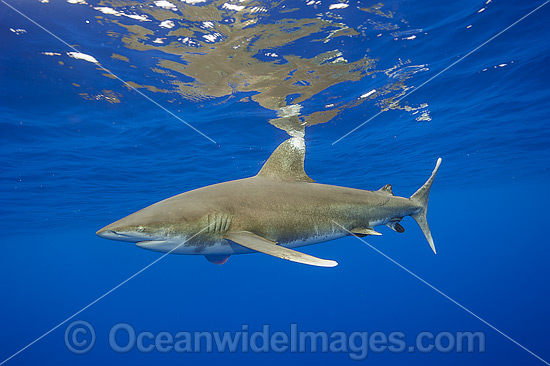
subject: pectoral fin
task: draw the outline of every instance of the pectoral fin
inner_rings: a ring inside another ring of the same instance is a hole
[[[356,228],[350,231],[356,236],[361,237],[363,237],[369,235],[383,235],[371,228]]]
[[[322,259],[296,251],[280,246],[275,242],[262,237],[248,231],[238,231],[234,232],[229,232],[223,237],[247,248],[266,254],[283,259],[291,261],[315,266],[326,267],[335,267],[338,263],[334,261]]]

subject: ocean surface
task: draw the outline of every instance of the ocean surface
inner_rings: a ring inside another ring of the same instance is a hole
[[[0,2],[0,231],[0,365],[195,364],[284,365],[385,364],[430,365],[549,365],[550,244],[546,230],[550,171],[550,5],[542,0],[434,1],[250,1],[174,0],[147,2],[107,0],[4,0]],[[126,243],[101,239],[94,232],[111,222],[165,198],[206,185],[255,175],[274,149],[289,136],[306,137],[306,171],[316,182],[372,190],[390,183],[396,196],[409,197],[429,176],[439,156],[443,161],[431,192],[428,218],[438,252],[435,256],[412,218],[403,220],[404,234],[377,227],[383,236],[349,237],[298,249],[309,254],[338,261],[336,268],[316,268],[258,254],[232,256],[225,265],[213,265],[200,256],[161,255]],[[234,349],[222,349],[215,339],[224,335],[241,337]],[[455,340],[469,331],[477,341],[470,353]],[[294,336],[312,331],[320,337],[301,342]]]

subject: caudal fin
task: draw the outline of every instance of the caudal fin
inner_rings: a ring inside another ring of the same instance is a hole
[[[427,220],[427,213],[429,193],[433,182],[437,173],[442,160],[441,158],[438,158],[436,165],[430,177],[423,186],[418,189],[409,199],[423,208],[417,213],[410,216],[417,222],[425,236],[430,246],[434,253],[436,253],[435,247],[429,226]]]

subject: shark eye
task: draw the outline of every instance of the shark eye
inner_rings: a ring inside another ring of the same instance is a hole
[[[143,226],[139,226],[137,229],[138,232],[143,232],[144,231],[144,227]]]

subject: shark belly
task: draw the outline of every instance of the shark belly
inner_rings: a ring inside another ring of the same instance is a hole
[[[138,247],[156,252],[186,255],[229,255],[253,253],[256,251],[244,247],[222,237],[216,238],[195,238],[182,235],[163,240],[154,241],[156,240],[137,242]],[[317,230],[313,229],[311,235],[287,239],[277,244],[287,248],[296,248],[333,240],[347,236],[349,234],[344,231],[330,230],[322,233]]]

